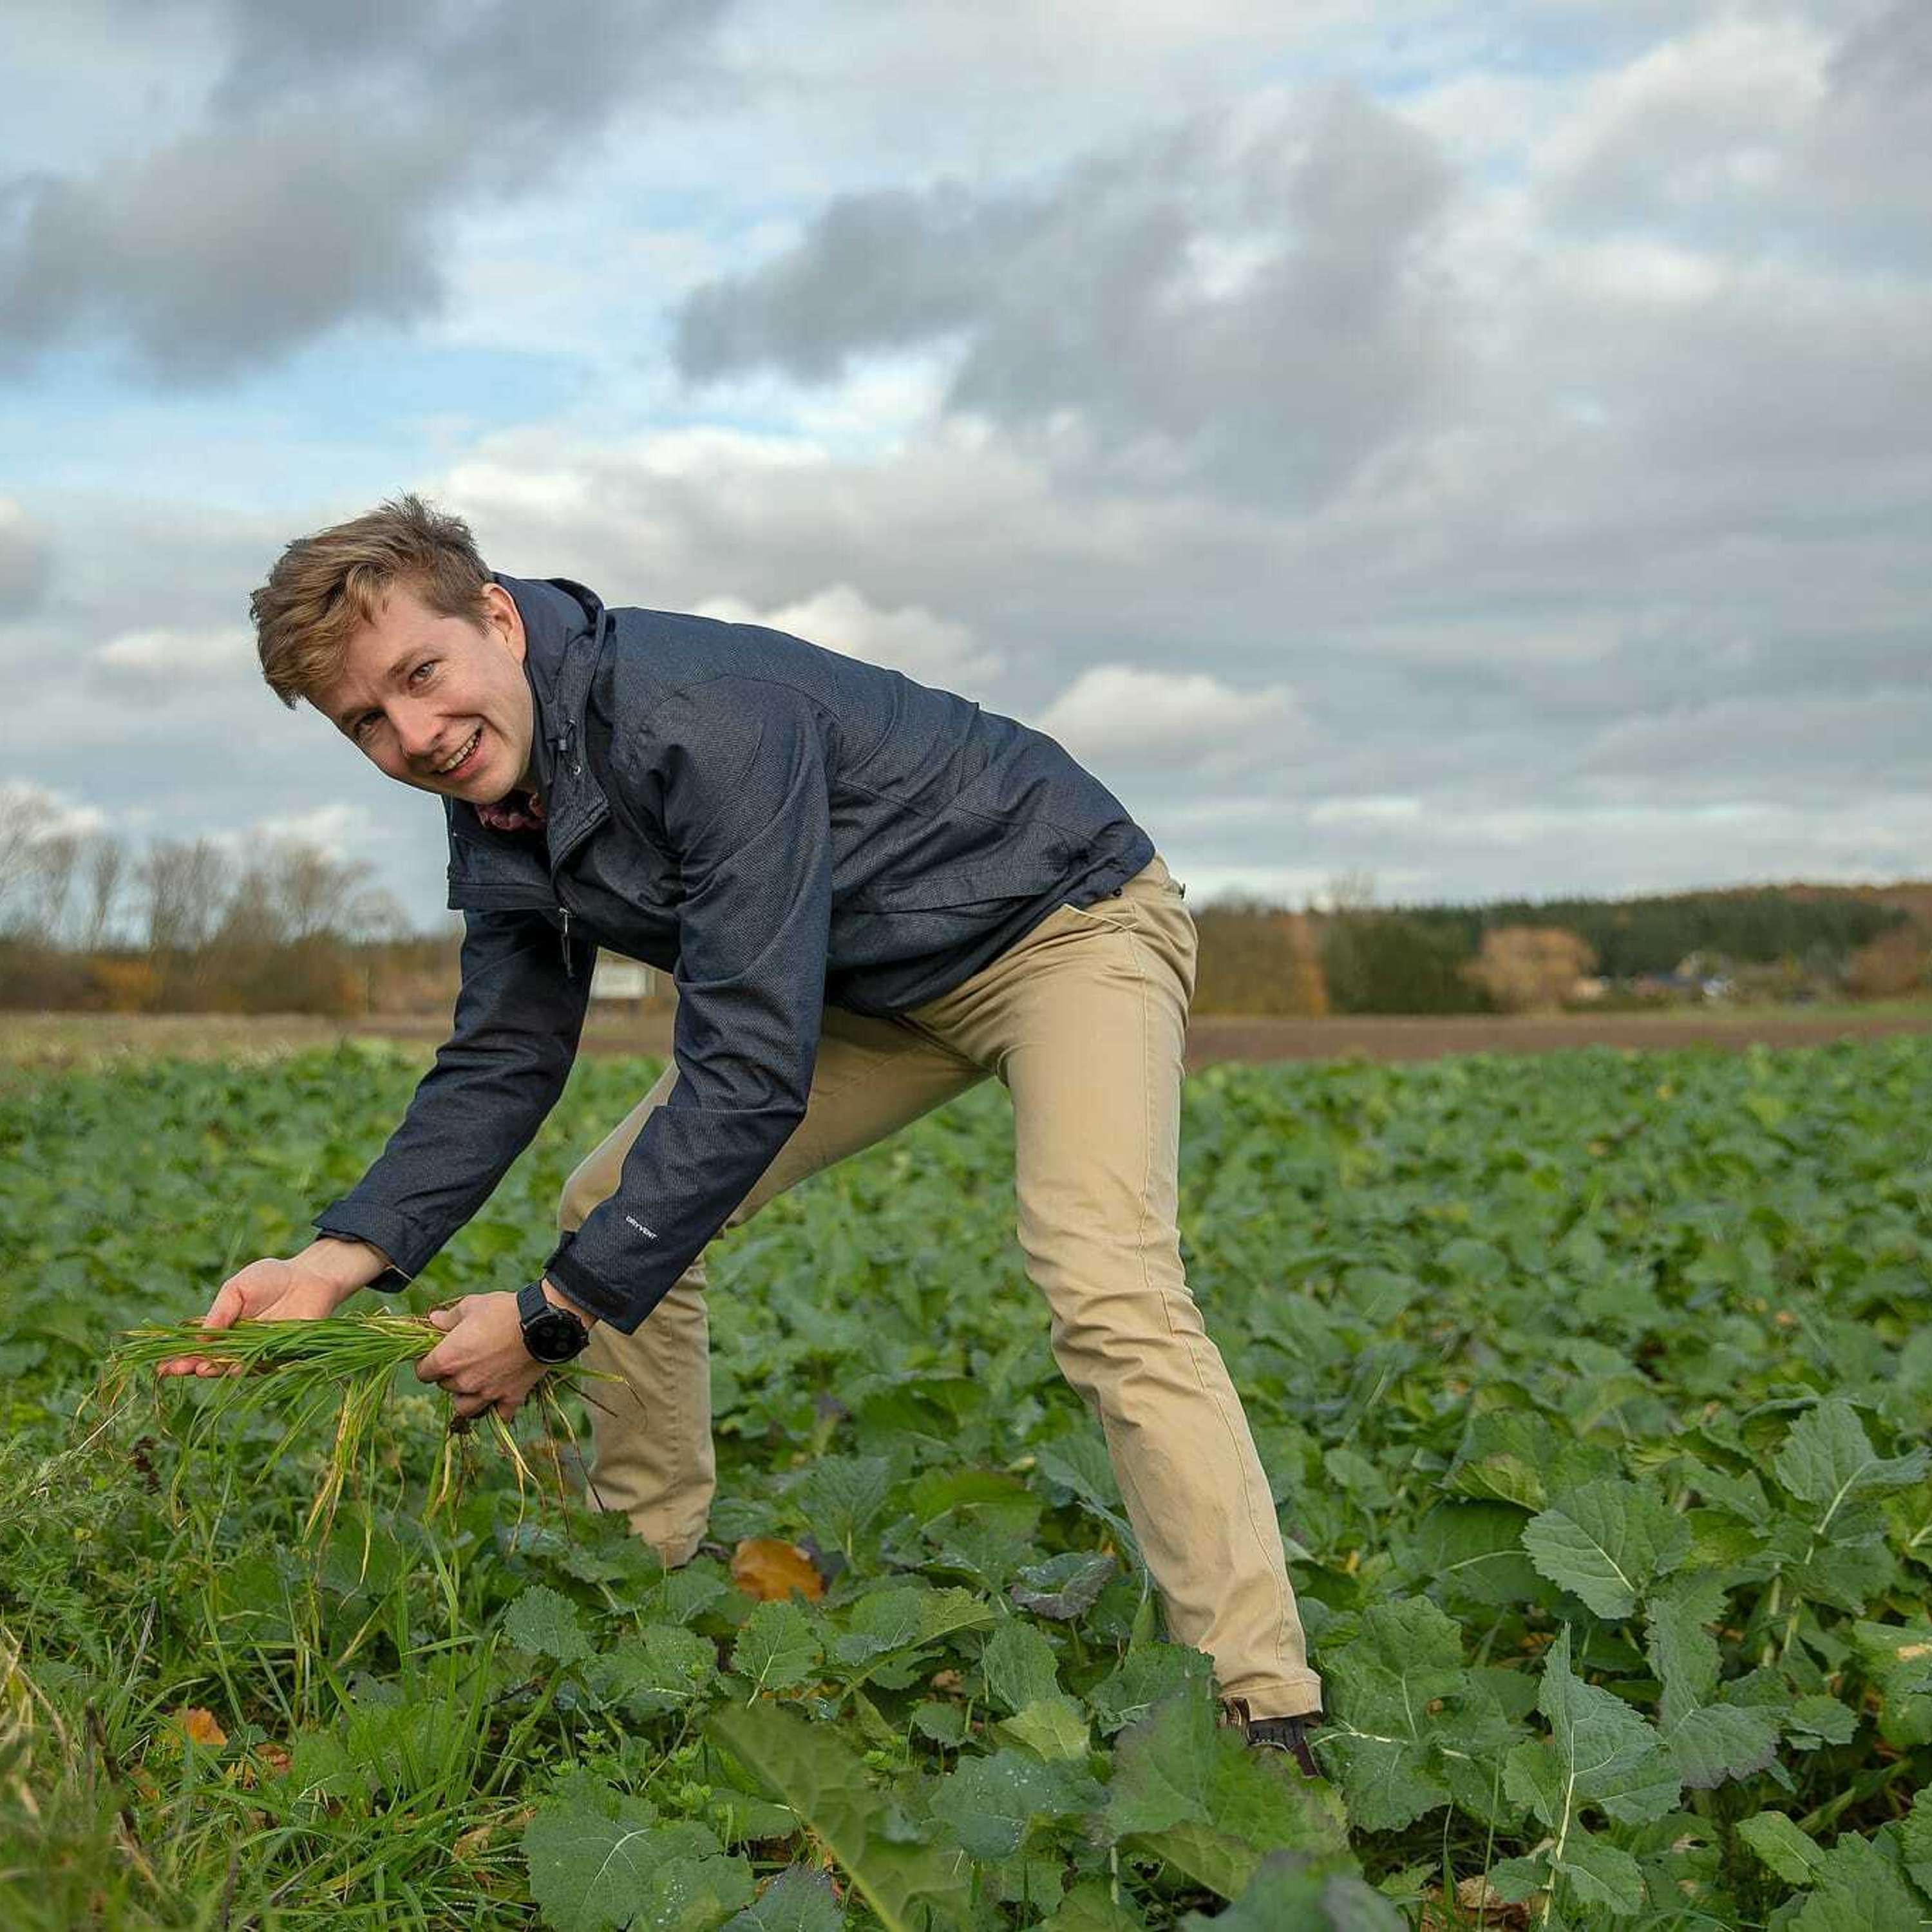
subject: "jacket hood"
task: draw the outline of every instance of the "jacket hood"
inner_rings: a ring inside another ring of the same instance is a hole
[[[608,812],[608,806],[581,758],[581,730],[588,695],[610,620],[596,593],[568,580],[523,580],[494,572],[492,579],[511,595],[523,620],[526,642],[524,668],[533,698],[533,760],[547,813],[545,842],[550,851],[560,852]],[[466,800],[445,799],[446,812],[452,838],[506,855],[520,869],[528,860],[518,836],[490,830]]]
[[[598,635],[604,608],[593,592],[567,579],[524,580],[494,572],[492,579],[511,595],[522,617],[526,638],[525,670],[535,705],[535,759],[542,794],[548,800],[553,794],[559,747],[579,726],[595,651],[572,648]]]

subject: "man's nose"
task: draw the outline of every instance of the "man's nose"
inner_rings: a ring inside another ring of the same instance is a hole
[[[427,707],[400,704],[391,715],[399,748],[411,760],[419,760],[434,748],[439,722]]]

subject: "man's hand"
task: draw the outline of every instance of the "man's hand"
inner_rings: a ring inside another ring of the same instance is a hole
[[[452,1396],[458,1418],[474,1418],[493,1408],[506,1418],[512,1417],[549,1366],[533,1359],[525,1346],[515,1293],[497,1292],[466,1296],[450,1306],[433,1311],[429,1318],[446,1338],[416,1364],[418,1379],[440,1384]],[[545,1284],[546,1295],[558,1306],[568,1307],[590,1326],[591,1318]]]
[[[358,1288],[380,1274],[387,1264],[378,1251],[362,1243],[320,1241],[292,1259],[261,1258],[239,1270],[223,1285],[201,1322],[204,1328],[224,1329],[239,1320],[316,1319],[329,1316]],[[236,1372],[236,1365],[195,1355],[183,1355],[161,1364],[156,1372],[163,1376],[194,1374],[207,1378]]]

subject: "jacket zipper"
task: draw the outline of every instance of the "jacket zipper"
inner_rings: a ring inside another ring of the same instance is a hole
[[[592,813],[575,831],[568,844],[552,854],[550,871],[553,891],[561,912],[561,944],[567,978],[574,979],[570,949],[570,914],[556,881],[562,864],[608,814],[608,804],[602,812]],[[572,754],[574,724],[567,722],[562,730],[553,741],[560,768],[568,762],[572,777],[582,776],[582,765]]]

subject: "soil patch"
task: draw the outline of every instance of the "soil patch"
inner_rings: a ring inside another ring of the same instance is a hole
[[[1787,1008],[1590,1015],[1328,1017],[1321,1020],[1198,1015],[1190,1025],[1187,1059],[1191,1069],[1216,1063],[1360,1058],[1383,1061],[1422,1060],[1454,1054],[1535,1054],[1594,1046],[1655,1051],[1701,1044],[1730,1049],[1813,1046],[1836,1040],[1932,1032],[1932,1003],[1806,1011]],[[158,1058],[266,1059],[353,1037],[388,1038],[430,1052],[447,1036],[447,1020],[438,1014],[338,1022],[301,1016],[112,1016],[0,1013],[0,1065],[50,1068]],[[671,1037],[669,1012],[617,1011],[594,1013],[584,1030],[584,1050],[595,1054],[668,1055]]]

